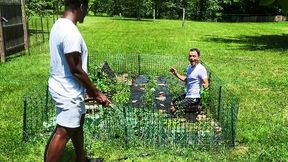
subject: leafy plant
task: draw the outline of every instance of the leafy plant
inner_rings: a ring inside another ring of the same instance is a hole
[[[89,72],[89,76],[92,81],[99,90],[105,93],[113,93],[112,91],[114,84],[115,86],[116,81],[109,78],[108,75],[101,70],[101,67],[97,66],[94,66],[94,68],[90,74]],[[90,70],[92,69],[90,66]]]
[[[130,87],[126,84],[122,82],[120,82],[118,81],[113,88],[114,88],[115,93],[113,94],[112,101],[113,103],[119,105],[123,106],[128,104],[130,97]]]

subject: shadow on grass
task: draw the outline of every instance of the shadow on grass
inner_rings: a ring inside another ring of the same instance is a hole
[[[208,36],[205,41],[210,41],[229,44],[230,43],[234,43],[242,45],[242,48],[253,51],[258,50],[270,50],[281,51],[288,50],[288,43],[287,45],[288,39],[288,34],[283,34],[281,35],[269,35],[249,36],[242,36],[238,37],[222,38],[212,37],[212,38]]]

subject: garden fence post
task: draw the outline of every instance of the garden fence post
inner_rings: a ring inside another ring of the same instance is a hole
[[[232,139],[231,144],[232,145],[230,146],[235,147],[236,130],[237,114],[239,105],[237,104],[239,104],[238,100],[234,98],[232,102],[231,109],[231,141]]]
[[[138,55],[138,75],[142,74],[140,73],[141,71],[141,57],[142,56]]]
[[[48,124],[48,96],[49,98],[48,89],[48,84],[47,86],[46,90],[46,94],[45,98],[46,96],[45,101],[45,106],[44,113],[45,117],[44,122],[45,120]]]
[[[220,119],[221,108],[222,98],[222,86],[219,87],[218,101],[218,110],[217,108],[218,112],[217,110],[217,117],[219,121]]]
[[[155,22],[155,20],[156,14],[155,9],[153,9],[153,22]]]
[[[211,80],[212,72],[209,72],[208,83],[209,86],[211,82]]]
[[[234,141],[235,137],[233,136],[235,136],[234,129],[234,109],[233,111],[234,107],[234,103],[232,101],[231,108],[231,146],[234,147]]]
[[[23,126],[22,137],[22,141],[25,142],[26,142],[27,138],[27,97],[25,96],[23,100],[24,104],[23,117]]]
[[[37,46],[38,44],[38,31],[37,18],[34,19],[35,28],[36,42]]]
[[[43,22],[43,16],[40,17],[41,29],[42,36],[42,40],[43,44],[45,40],[44,33],[44,29],[43,25],[44,27]]]
[[[127,120],[126,108],[127,107],[123,106],[123,110],[124,120],[124,126],[125,140],[124,138],[125,142],[125,147],[127,150],[129,146],[128,145],[128,135]]]
[[[216,112],[211,109],[213,109],[212,106],[212,97],[211,94],[212,94],[211,90],[212,92],[211,88],[212,90],[211,85],[211,79],[212,73],[213,72],[209,71],[208,82],[208,87],[209,85],[208,90],[208,107],[209,107],[211,112]]]
[[[49,38],[50,32],[49,28],[49,24],[50,18],[48,17],[46,17],[46,21],[47,33],[47,38]]]
[[[5,50],[6,52],[5,48],[4,39],[4,35],[2,26],[1,11],[0,13],[0,55],[1,59],[0,62],[5,62]]]

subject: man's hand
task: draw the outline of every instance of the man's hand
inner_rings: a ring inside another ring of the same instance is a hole
[[[177,74],[177,70],[176,69],[172,67],[170,70],[170,72],[174,75],[176,75]]]
[[[209,84],[208,78],[205,78],[203,81],[203,86],[206,90],[208,88]]]
[[[102,105],[104,106],[108,106],[112,103],[111,102],[108,98],[108,97],[103,94],[102,92],[98,91],[98,93],[97,91],[95,95],[94,93],[94,98],[96,101],[97,102]]]
[[[89,95],[88,100],[91,100],[91,98],[97,102],[98,103],[104,106],[108,106],[112,103],[111,102],[108,98],[107,96],[106,96],[101,92],[97,90],[96,90],[92,92],[87,90],[88,95],[88,97]]]

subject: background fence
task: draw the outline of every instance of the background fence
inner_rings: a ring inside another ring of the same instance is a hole
[[[156,106],[156,95],[160,92],[161,85],[157,83],[156,75],[166,76],[167,80],[165,85],[168,89],[169,95],[173,96],[181,91],[181,85],[167,75],[169,67],[173,66],[184,70],[186,67],[184,60],[169,56],[160,56],[130,55],[106,56],[107,60],[112,69],[117,73],[127,73],[134,78],[140,74],[149,74],[149,80],[144,87],[145,91],[142,97],[144,103],[142,107],[135,107],[131,106],[131,99],[127,103],[117,104],[110,108],[104,108],[90,103],[86,108],[89,110],[86,116],[85,129],[86,137],[91,143],[94,139],[112,141],[117,141],[116,143],[125,147],[142,146],[167,146],[194,147],[203,146],[208,147],[216,145],[234,146],[236,131],[236,125],[239,101],[237,97],[231,92],[225,88],[222,82],[213,72],[209,71],[210,83],[209,90],[204,92],[202,99],[205,110],[197,116],[199,122],[191,122],[181,114],[176,118],[172,118],[168,111],[164,112]],[[55,125],[54,120],[54,106],[44,86],[41,89],[31,93],[24,98],[23,129],[23,140],[27,141],[47,132],[51,132]],[[118,103],[126,99],[131,95],[131,87],[126,84],[114,83],[115,86],[122,85],[122,86],[114,88],[114,94],[111,102]],[[89,59],[90,73],[93,66],[105,60],[104,56],[98,55],[97,59],[90,57]],[[159,60],[165,60],[165,63],[159,63]]]
[[[29,53],[30,47],[39,45],[45,43],[49,38],[49,33],[52,26],[54,22],[58,17],[58,15],[44,16],[30,16],[26,18],[24,7],[24,0],[14,0],[10,1],[0,1],[0,19],[1,17],[0,26],[0,49],[1,61],[5,61],[6,58],[14,54],[16,54],[26,49],[27,49]]]
[[[6,57],[10,56],[25,49],[27,49],[28,44],[27,39],[27,28],[24,9],[23,10],[24,5],[24,1],[18,0],[13,0],[9,1],[0,1],[0,19],[1,17],[0,24],[0,47],[1,61],[5,61]]]
[[[29,24],[28,26],[29,40],[29,46],[31,47],[36,46],[42,44],[48,40],[49,40],[49,36],[51,28],[57,17],[53,15],[51,16],[30,16],[28,20]]]
[[[104,62],[108,62],[110,66],[115,73],[127,73],[135,75],[141,75],[145,74],[150,75],[158,75],[162,76],[165,75],[169,75],[169,68],[174,67],[180,71],[184,72],[187,68],[188,62],[186,57],[172,56],[166,55],[140,54],[142,55],[136,54],[121,54],[113,55],[104,53],[102,54],[89,55],[89,61],[90,70],[94,71],[93,67],[101,65]]]

